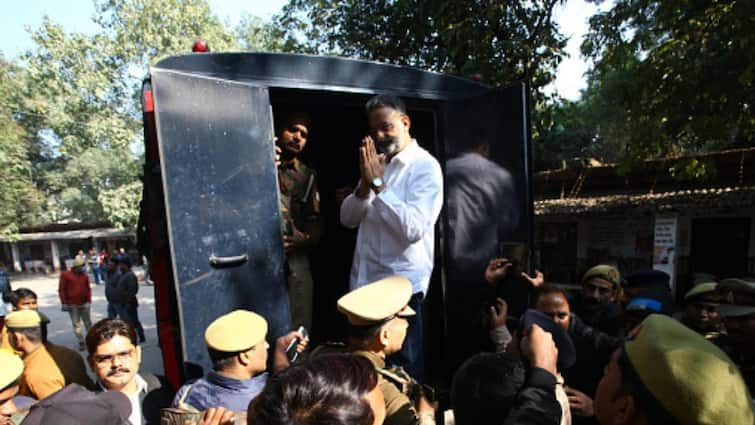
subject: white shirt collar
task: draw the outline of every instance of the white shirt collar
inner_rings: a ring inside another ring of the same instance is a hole
[[[416,140],[412,138],[402,151],[401,151],[392,158],[391,162],[398,160],[402,164],[407,164],[411,162],[415,158],[416,154],[416,150],[419,145]]]
[[[131,413],[129,417],[129,422],[133,425],[142,425],[143,421],[141,401],[141,395],[147,393],[148,389],[148,384],[139,374],[135,374],[135,379],[137,387],[137,391],[128,397],[131,404]],[[109,391],[99,379],[98,384],[103,391]]]

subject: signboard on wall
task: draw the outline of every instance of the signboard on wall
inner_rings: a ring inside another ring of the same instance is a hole
[[[656,217],[655,223],[654,234],[653,265],[653,269],[665,272],[670,276],[671,289],[673,290],[675,286],[675,273],[678,232],[677,216],[667,216],[665,217]]]

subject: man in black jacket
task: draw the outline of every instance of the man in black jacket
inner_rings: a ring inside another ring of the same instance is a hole
[[[122,273],[119,268],[118,265],[117,257],[110,257],[107,264],[105,294],[107,302],[107,314],[108,318],[114,318],[118,317],[118,306],[124,304],[125,304],[124,296],[119,289],[118,284]]]
[[[137,333],[140,343],[146,342],[144,330],[138,316],[138,305],[137,294],[139,289],[138,280],[131,268],[131,259],[126,253],[118,257],[119,270],[121,274],[117,284],[117,289],[122,297],[121,302],[117,308],[118,316],[129,322],[133,326]]]

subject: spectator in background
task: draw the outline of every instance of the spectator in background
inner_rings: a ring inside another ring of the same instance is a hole
[[[753,425],[753,409],[750,397],[744,381],[729,358],[719,349],[701,336],[670,317],[654,314],[645,319],[624,344],[614,352],[596,392],[594,406],[596,417],[601,425],[645,424],[682,425]]]
[[[721,297],[718,291],[718,285],[714,280],[697,284],[685,294],[683,302],[684,310],[684,315],[682,319],[682,323],[704,336],[708,340],[715,341],[722,337],[724,329],[722,323],[721,317],[718,311],[718,306],[721,301]]]
[[[620,300],[622,304],[626,304],[633,298],[637,297],[641,292],[649,290],[657,291],[655,293],[667,292],[669,297],[673,297],[671,293],[670,280],[670,276],[665,272],[657,270],[650,270],[648,271],[636,272],[626,276],[622,290]]]
[[[139,338],[139,343],[144,343],[146,340],[144,330],[138,316],[138,301],[137,296],[139,288],[138,280],[135,274],[131,269],[131,260],[129,256],[125,254],[118,256],[117,262],[121,274],[118,279],[117,290],[119,293],[120,302],[117,308],[118,316],[129,322],[135,329]]]
[[[91,298],[91,290],[89,280],[86,271],[85,259],[78,257],[74,260],[72,269],[61,272],[58,291],[63,311],[68,312],[72,322],[74,333],[79,343],[79,350],[83,351],[85,348],[84,335],[91,326],[90,312]],[[81,332],[81,322],[83,322],[84,328],[84,333]]]
[[[14,310],[18,311],[25,310],[29,310],[36,311],[40,317],[40,324],[42,341],[45,347],[59,368],[64,377],[66,385],[73,383],[78,384],[88,389],[94,389],[94,384],[87,374],[86,370],[86,366],[81,356],[75,351],[69,348],[48,341],[47,336],[47,327],[50,322],[49,318],[38,310],[37,294],[28,288],[18,288],[14,293]]]
[[[6,314],[10,312],[10,305],[12,301],[12,290],[9,276],[4,264],[0,262],[0,328],[2,328]]]
[[[83,250],[81,249],[80,248],[74,258],[74,260],[79,259],[86,261],[86,256]]]
[[[272,377],[261,394],[249,404],[247,423],[258,425],[378,425],[384,422],[386,408],[382,393],[378,387],[378,375],[372,364],[363,357],[345,354],[324,355],[292,367]]]
[[[722,302],[719,306],[719,311],[724,320],[727,336],[722,344],[729,353],[739,368],[751,392],[755,395],[755,281],[742,279],[724,279],[719,284],[719,291],[722,296]]]
[[[118,286],[122,273],[118,265],[117,257],[112,257],[108,259],[106,267],[105,294],[107,302],[107,314],[108,318],[115,318],[119,316],[119,306],[124,305],[126,301],[124,295]]]
[[[618,302],[621,292],[621,277],[618,270],[614,267],[609,265],[598,265],[588,270],[582,278],[582,289],[579,295],[571,303],[571,310],[587,324],[607,334],[619,337],[624,334],[623,312],[621,306]]]
[[[24,370],[19,383],[19,394],[41,400],[65,386],[65,378],[46,348],[42,340],[40,315],[34,310],[22,310],[8,314],[6,322],[10,343],[14,350],[21,353],[24,363]]]
[[[652,288],[635,292],[636,295],[629,299],[628,303],[626,304],[624,317],[626,334],[629,334],[631,330],[637,326],[647,317],[652,314],[660,314],[668,316],[672,316],[674,312],[674,303],[669,290],[659,289]]]
[[[92,273],[94,282],[95,284],[99,285],[102,279],[102,270],[100,267],[100,263],[101,259],[99,255],[94,247],[92,247],[89,252],[89,254],[87,257],[87,263]]]

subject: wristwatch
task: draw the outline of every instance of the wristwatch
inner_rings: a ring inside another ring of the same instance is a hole
[[[374,190],[382,188],[384,185],[383,179],[379,177],[375,177],[370,183],[371,188]]]

